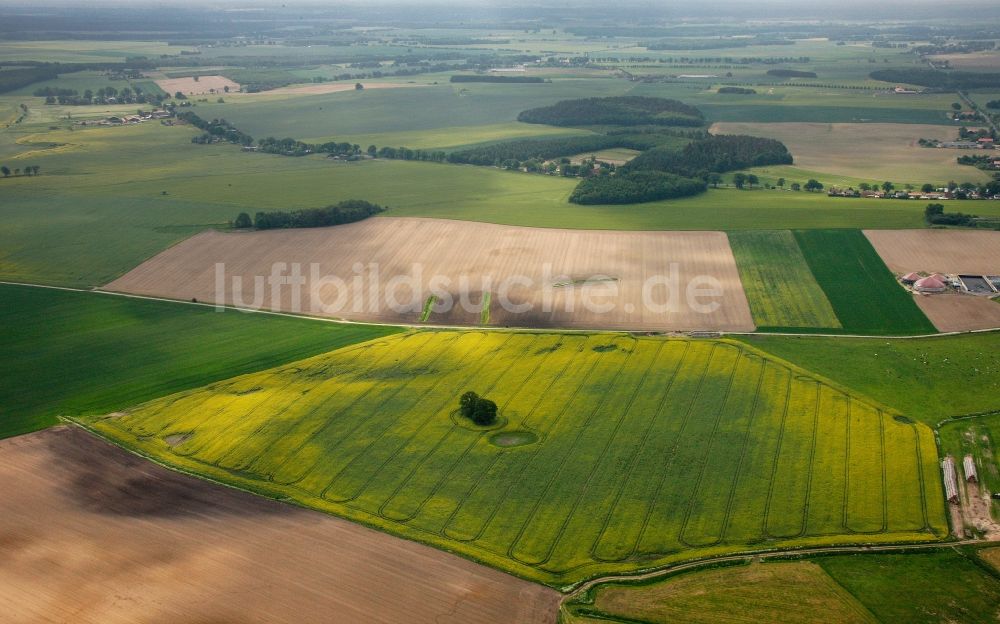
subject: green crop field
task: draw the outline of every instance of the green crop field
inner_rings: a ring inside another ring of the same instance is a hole
[[[814,278],[791,231],[745,231],[729,233],[729,238],[755,323],[760,328],[839,328],[840,324],[826,296]]]
[[[850,339],[819,337],[747,336],[740,339],[780,358],[786,359],[890,406],[913,418],[933,426],[946,418],[989,411],[997,409],[996,397],[1000,390],[1000,332],[912,339]],[[955,391],[960,388],[969,388],[973,391]]]
[[[932,431],[782,361],[733,342],[639,338],[613,334],[580,335],[426,331],[390,337],[160,399],[118,416],[85,418],[87,426],[120,444],[180,468],[270,496],[283,497],[454,551],[531,579],[562,586],[601,572],[625,571],[750,547],[939,539],[947,532]],[[458,396],[469,389],[497,401],[500,423],[486,432],[456,415]]]
[[[135,299],[92,293],[0,284],[0,349],[4,354],[0,366],[0,438],[35,430],[55,423],[58,415],[102,414],[238,374],[264,369],[345,345],[393,333],[392,327],[345,325],[227,310],[221,313],[209,307]]]
[[[957,622],[982,623],[995,622],[1000,615],[1000,574],[991,570],[978,553],[989,552],[968,549],[960,551],[934,551],[921,553],[878,555],[866,554],[829,556],[800,561],[764,561],[694,572],[637,584],[601,584],[563,607],[563,624],[584,624],[595,622],[662,624],[681,622],[693,624],[728,621],[738,612],[740,621],[766,622],[779,621],[789,624],[807,624],[819,621],[846,623],[922,623]]]
[[[863,234],[856,230],[800,230],[795,232],[795,237],[816,280],[826,294],[845,332],[863,334],[933,334],[937,331],[916,305],[911,295],[900,286]]]

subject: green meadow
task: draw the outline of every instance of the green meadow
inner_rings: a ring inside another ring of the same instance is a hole
[[[602,573],[630,571],[733,550],[844,543],[934,540],[947,534],[932,431],[790,364],[730,341],[650,339],[613,334],[535,334],[471,331],[421,331],[390,337],[158,399],[115,416],[82,418],[84,425],[124,446],[168,464],[268,496],[282,497],[459,553],[524,577],[560,587]],[[497,402],[499,421],[489,429],[472,425],[457,413],[458,397],[469,389]]]
[[[997,410],[996,396],[1000,391],[1000,332],[912,339],[901,339],[762,336],[744,337],[740,339],[777,357],[784,358],[898,410],[910,417],[933,426],[945,418]]]
[[[210,307],[136,299],[93,293],[0,284],[0,350],[5,354],[0,363],[0,438],[35,430],[54,424],[59,415],[104,414],[161,396],[240,374],[268,368],[342,346],[395,333],[394,327],[337,324],[227,310],[222,313]]]
[[[989,550],[960,549],[901,554],[865,554],[828,556],[802,560],[751,562],[673,576],[664,579],[631,584],[617,583],[602,584],[563,606],[563,624],[584,624],[595,622],[662,624],[681,621],[692,624],[707,624],[730,620],[733,613],[739,613],[741,621],[767,622],[780,621],[789,624],[811,624],[819,619],[841,623],[862,624],[907,622],[927,624],[946,622],[990,623],[1000,617],[1000,574],[980,557]]]

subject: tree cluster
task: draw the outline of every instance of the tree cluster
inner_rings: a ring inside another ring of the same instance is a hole
[[[668,147],[655,148],[643,153],[623,167],[628,171],[651,170],[668,172],[687,177],[703,177],[710,173],[720,173],[759,166],[792,164],[793,159],[786,146],[778,140],[742,135],[709,135],[704,138],[692,141],[679,151]]]
[[[795,41],[782,38],[756,38],[743,38],[696,40],[657,41],[643,44],[648,50],[701,50],[724,49],[762,46],[793,45]]]
[[[47,87],[36,89],[33,95],[46,98],[46,104],[75,105],[149,103],[159,105],[164,99],[162,95],[150,95],[143,92],[142,88],[137,86],[125,87],[120,90],[110,86],[100,88],[95,91],[88,89],[84,91],[82,95],[75,89],[70,89]]]
[[[1000,73],[959,71],[951,71],[947,72],[934,69],[914,68],[888,69],[875,71],[868,74],[872,79],[885,82],[911,84],[945,90],[987,89],[1000,88]]]
[[[717,88],[717,93],[722,94],[727,94],[750,95],[757,93],[755,89],[731,86],[725,86]]]
[[[255,216],[253,224],[257,229],[303,228],[321,227],[338,225],[360,221],[384,211],[384,207],[362,200],[351,199],[323,208],[307,209],[288,212],[281,211],[269,212],[258,212]],[[242,213],[233,224],[237,227],[246,227],[247,218]]]
[[[481,165],[500,165],[506,161],[546,160],[563,156],[614,148],[625,147],[642,150],[651,147],[651,143],[644,143],[625,136],[595,135],[556,137],[544,139],[527,139],[511,140],[449,153],[447,157],[448,162]]]
[[[812,71],[795,70],[789,69],[773,69],[767,71],[767,75],[776,77],[789,78],[818,78],[817,73]]]
[[[474,75],[452,75],[450,79],[451,83],[543,83],[547,81],[544,78],[535,76],[516,76],[492,74],[478,74]]]
[[[965,214],[960,212],[950,213],[944,212],[944,205],[937,203],[927,204],[925,211],[925,219],[929,225],[946,225],[969,226],[974,225],[978,217],[975,215]]]
[[[705,181],[688,178],[657,171],[635,171],[616,175],[596,176],[582,180],[568,198],[571,203],[588,205],[597,204],[629,204],[647,202],[689,196],[704,192],[707,186]]]
[[[215,119],[207,121],[190,111],[185,111],[176,114],[177,119],[184,121],[199,129],[203,130],[205,134],[192,138],[192,142],[202,144],[224,141],[241,145],[248,146],[253,144],[253,138],[239,130],[224,119]]]
[[[986,101],[985,107],[991,109],[1000,109],[1000,100],[991,100],[987,102]]]
[[[12,176],[39,176],[40,166],[34,165],[25,166],[22,168],[16,168],[12,169],[5,165],[0,166],[0,173],[5,179]]]
[[[615,125],[625,126],[648,125],[683,126],[701,126],[704,122],[703,114],[696,108],[673,99],[638,96],[622,96],[618,97],[592,98],[559,101],[555,105],[526,110],[517,115],[520,122],[562,126]]]
[[[477,425],[482,426],[489,426],[496,422],[498,409],[496,404],[491,400],[481,397],[476,392],[468,391],[461,396],[459,402],[459,412],[463,417],[467,418]]]

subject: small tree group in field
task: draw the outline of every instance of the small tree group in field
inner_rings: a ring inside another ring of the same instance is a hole
[[[497,406],[493,401],[486,399],[469,390],[460,397],[459,406],[460,412],[462,416],[467,418],[477,425],[482,426],[489,426],[496,422],[497,414]]]
[[[20,168],[11,169],[5,165],[0,167],[0,174],[2,174],[5,179],[11,176],[35,176],[39,175],[40,166],[34,165]]]

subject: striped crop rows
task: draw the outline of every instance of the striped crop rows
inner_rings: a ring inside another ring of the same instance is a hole
[[[473,556],[497,566],[548,581],[577,580],[598,569],[636,568],[663,558],[707,548],[737,548],[765,543],[821,541],[828,536],[931,536],[944,530],[931,431],[749,348],[724,341],[669,340],[611,335],[518,334],[471,331],[410,333],[352,347],[287,366],[155,401],[123,415],[94,420],[95,429],[167,462],[263,492],[283,496]],[[503,426],[488,432],[465,424],[454,413],[459,395],[471,389],[498,402]],[[494,446],[489,439],[497,431],[528,431],[538,436],[536,443],[511,447]]]

